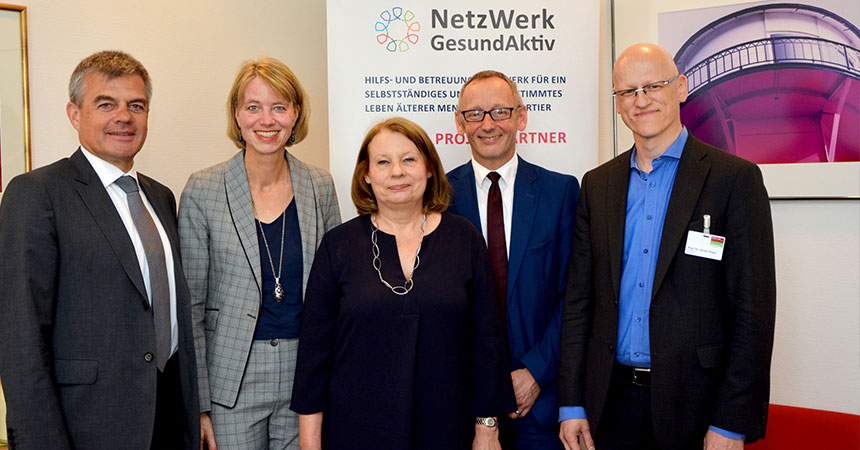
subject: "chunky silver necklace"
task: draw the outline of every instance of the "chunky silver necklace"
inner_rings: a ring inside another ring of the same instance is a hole
[[[279,303],[283,301],[285,297],[285,292],[280,281],[283,259],[284,240],[285,232],[286,213],[287,207],[285,207],[282,216],[282,228],[279,264],[277,274],[275,272],[272,256],[270,251],[265,232],[263,228],[262,221],[255,217],[255,221],[258,223],[264,242],[271,268],[275,281],[275,286],[273,292],[273,297],[275,301]],[[287,172],[288,168],[285,169],[285,185],[284,189],[285,195],[285,203],[287,198],[287,190],[286,186]],[[255,204],[252,198],[252,206],[255,210]]]
[[[394,293],[398,295],[405,295],[409,293],[413,286],[413,277],[415,270],[420,266],[420,257],[419,255],[423,241],[423,237],[425,232],[426,214],[425,214],[420,225],[421,229],[421,238],[414,259],[414,264],[411,272],[408,278],[402,286],[393,286],[384,279],[381,273],[381,268],[380,251],[377,242],[377,234],[378,228],[376,224],[375,215],[371,215],[371,221],[372,229],[371,238],[373,254],[373,266],[378,274],[380,281]]]

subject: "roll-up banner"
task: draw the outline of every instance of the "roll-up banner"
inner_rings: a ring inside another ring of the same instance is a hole
[[[350,196],[351,179],[359,147],[365,134],[373,124],[393,116],[406,117],[423,127],[434,143],[447,171],[469,160],[470,149],[466,136],[456,134],[455,116],[460,88],[472,74],[487,69],[503,72],[515,81],[528,111],[528,126],[517,137],[517,152],[526,160],[559,172],[580,176],[598,163],[598,52],[599,2],[548,1],[530,2],[503,0],[493,2],[434,0],[396,2],[375,0],[362,1],[327,0],[329,125],[330,135],[330,169],[334,177],[344,220],[356,215]]]

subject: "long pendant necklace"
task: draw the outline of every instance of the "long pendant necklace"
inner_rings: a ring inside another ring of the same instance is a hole
[[[393,286],[384,279],[381,273],[381,269],[380,250],[377,243],[377,234],[378,228],[376,224],[375,215],[371,215],[371,221],[372,229],[371,238],[373,254],[373,268],[377,271],[380,281],[394,293],[398,295],[405,295],[409,293],[413,286],[413,278],[415,270],[420,266],[420,257],[419,255],[423,241],[423,237],[425,232],[426,214],[425,214],[420,225],[421,229],[421,238],[415,255],[413,268],[406,281],[402,286]]]
[[[277,274],[275,272],[272,256],[270,251],[265,232],[263,228],[262,221],[255,217],[255,221],[258,223],[261,232],[275,282],[275,286],[273,292],[273,297],[275,301],[279,303],[283,301],[285,297],[285,292],[280,281],[283,259],[284,240],[285,232],[286,212],[287,208],[286,205],[282,214],[282,228],[279,263]],[[285,170],[285,183],[284,187],[285,197],[285,204],[287,199],[287,188],[286,184],[288,167]],[[255,204],[252,198],[252,206],[255,210]]]

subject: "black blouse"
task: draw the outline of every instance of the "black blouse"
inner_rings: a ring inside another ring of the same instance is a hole
[[[320,244],[308,283],[291,408],[302,415],[323,411],[323,440],[325,449],[471,449],[475,417],[498,416],[516,409],[509,364],[495,301],[486,247],[483,238],[467,220],[445,212],[437,229],[425,237],[420,252],[420,266],[414,271],[412,291],[401,297],[382,284],[372,264],[371,226],[369,216],[358,217],[328,232]],[[405,283],[399,260],[395,237],[378,231],[382,275],[392,286]]]

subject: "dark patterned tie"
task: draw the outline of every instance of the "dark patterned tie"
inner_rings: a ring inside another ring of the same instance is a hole
[[[507,272],[508,263],[502,201],[501,191],[498,183],[501,176],[496,172],[489,172],[488,177],[492,183],[488,193],[487,210],[487,239],[489,256],[497,298],[497,304],[503,324],[506,326],[506,306]]]
[[[142,202],[137,183],[133,177],[127,175],[119,178],[115,183],[125,191],[130,212],[143,245],[149,270],[150,284],[156,342],[156,357],[158,370],[163,372],[170,354],[171,346],[170,298],[168,278],[163,244],[154,221]]]

